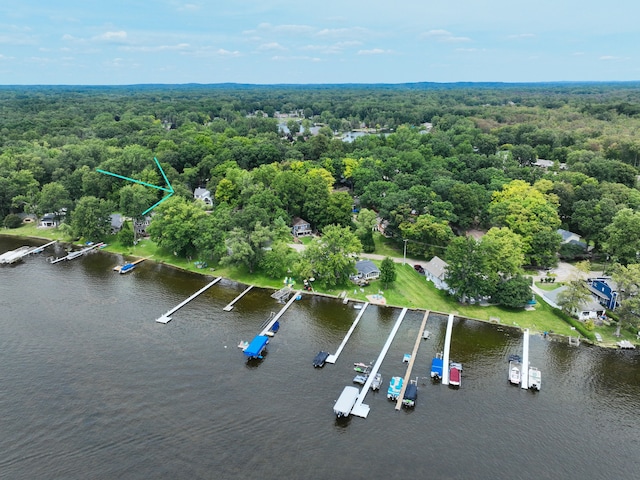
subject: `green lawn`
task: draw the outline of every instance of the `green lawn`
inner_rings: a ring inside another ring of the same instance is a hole
[[[564,283],[560,282],[547,283],[543,282],[535,282],[535,285],[542,290],[548,291],[552,291],[564,285]]]
[[[376,232],[373,236],[374,238],[375,250],[373,253],[380,255],[392,257],[403,257],[403,249],[402,245],[398,245],[393,239],[387,238]]]
[[[397,280],[388,288],[384,288],[379,280],[365,287],[358,287],[352,284],[334,288],[326,288],[319,284],[313,285],[317,292],[330,295],[338,296],[344,291],[348,298],[368,302],[366,296],[382,292],[388,306],[413,308],[445,313],[483,321],[493,321],[498,320],[500,324],[530,329],[531,333],[552,332],[563,335],[577,335],[570,326],[555,316],[550,306],[536,296],[537,302],[532,310],[511,309],[495,306],[463,305],[445,292],[438,290],[410,265],[396,264]],[[144,238],[134,247],[123,247],[114,240],[104,250],[137,258],[148,257],[154,261],[167,264],[197,273],[220,276],[244,283],[266,288],[278,289],[282,287],[284,279],[275,280],[258,273],[249,273],[246,268],[213,266],[202,269],[197,268],[194,263],[198,258],[188,261],[163,250],[150,240]],[[55,229],[40,229],[33,226],[24,226],[13,230],[1,229],[0,234],[25,236],[64,241],[63,235]],[[377,254],[397,257],[399,252],[394,248],[391,242],[380,235],[374,235]],[[612,346],[620,339],[614,336],[615,326],[601,326],[594,330],[603,336],[603,345]],[[635,335],[623,330],[621,338],[636,342]],[[546,289],[558,288],[559,284],[543,284],[539,287]],[[293,288],[302,288],[302,283],[298,282]]]

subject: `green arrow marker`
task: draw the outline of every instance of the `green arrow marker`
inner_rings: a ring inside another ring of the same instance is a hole
[[[167,178],[159,162],[155,156],[154,158],[155,162],[163,177],[166,183],[167,187],[163,187],[151,184],[124,176],[110,172],[99,169],[95,169],[100,173],[101,173],[119,178],[128,181],[167,192],[170,193],[164,197],[159,201],[149,208],[142,213],[142,215],[146,215],[150,211],[173,195],[175,192]]]

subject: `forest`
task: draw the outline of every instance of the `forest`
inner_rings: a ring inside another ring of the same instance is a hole
[[[343,285],[353,271],[352,255],[373,250],[373,230],[378,229],[407,249],[407,255],[428,259],[436,254],[449,262],[448,279],[461,300],[488,297],[505,305],[518,305],[530,294],[526,268],[552,267],[561,258],[571,260],[600,258],[627,269],[637,263],[640,249],[640,193],[637,189],[640,147],[640,83],[476,84],[413,84],[393,85],[157,85],[94,87],[48,86],[0,86],[0,217],[7,228],[19,227],[25,216],[53,213],[71,238],[98,241],[111,235],[111,214],[118,212],[135,221],[143,221],[142,211],[162,199],[163,192],[99,173],[99,169],[160,186],[164,181],[153,160],[157,159],[176,193],[153,210],[147,232],[153,242],[176,255],[222,264],[236,264],[275,278],[284,277],[293,265],[298,278],[314,277],[328,285]],[[306,220],[322,240],[311,243],[303,254],[290,248],[292,223],[297,217]],[[561,244],[560,228],[579,234],[586,245]],[[128,226],[117,235],[123,244],[136,242],[135,230]],[[194,201],[196,187],[210,191],[211,202]]]

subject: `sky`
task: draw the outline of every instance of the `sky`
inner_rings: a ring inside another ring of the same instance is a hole
[[[423,0],[385,1],[323,0],[319,1],[265,0],[146,0],[0,0],[0,85],[99,85],[211,83],[290,84],[452,82],[640,81],[640,2],[636,0],[611,0],[604,2],[569,0]]]

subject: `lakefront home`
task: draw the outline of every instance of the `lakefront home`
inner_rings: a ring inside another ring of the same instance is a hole
[[[433,282],[436,288],[442,290],[449,290],[449,286],[446,282],[446,269],[448,266],[447,262],[446,262],[437,256],[435,256],[424,266],[425,274],[427,280]]]

